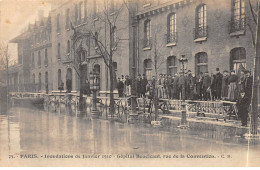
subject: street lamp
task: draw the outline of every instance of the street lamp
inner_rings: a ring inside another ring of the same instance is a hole
[[[91,72],[90,73],[90,90],[94,91],[93,92],[92,101],[92,107],[91,112],[92,118],[98,118],[99,116],[99,110],[98,112],[96,104],[97,102],[97,96],[96,92],[100,89],[100,76],[98,72],[94,71],[93,71]]]
[[[182,109],[181,113],[182,113],[181,121],[181,125],[178,127],[182,128],[186,128],[188,127],[187,124],[186,108],[185,97],[185,87],[186,86],[182,87],[182,103],[181,105]],[[184,56],[186,55],[181,55],[181,59],[180,57],[179,61],[182,65],[182,71],[183,79],[185,79],[185,63],[189,62],[188,61],[188,59]]]

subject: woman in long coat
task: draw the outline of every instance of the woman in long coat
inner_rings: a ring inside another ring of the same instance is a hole
[[[228,99],[231,101],[236,101],[238,96],[237,94],[238,94],[237,84],[238,80],[238,77],[235,73],[235,71],[231,71],[231,74],[229,78],[229,82],[228,95]]]

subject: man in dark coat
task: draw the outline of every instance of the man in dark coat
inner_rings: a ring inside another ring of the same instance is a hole
[[[172,78],[172,95],[173,99],[179,99],[179,97],[178,92],[179,92],[178,88],[178,84],[179,78],[178,74],[174,74],[176,75]]]
[[[141,97],[145,97],[146,89],[146,87],[148,83],[148,81],[145,74],[143,74],[143,78],[141,80]]]
[[[186,96],[184,92],[186,89],[186,79],[184,75],[182,74],[184,73],[180,73],[179,81],[178,82],[178,86],[179,92],[177,93],[181,93],[181,97],[180,98],[181,100],[185,100],[186,98]]]
[[[197,98],[200,100],[202,100],[203,96],[203,87],[202,89],[203,77],[204,77],[202,72],[201,71],[197,77],[196,75],[196,90]]]
[[[244,79],[243,86],[244,86],[243,88],[245,92],[245,94],[250,100],[252,96],[253,77],[249,74],[251,73],[247,70],[244,71],[246,75],[245,81]]]
[[[222,82],[223,76],[220,72],[219,68],[216,68],[216,73],[213,77],[212,89],[214,94],[214,98],[218,100],[222,99],[221,98],[222,86]]]
[[[211,88],[210,90],[211,82],[211,77],[210,77],[208,72],[205,72],[205,74],[203,78],[202,86],[203,90],[203,96],[204,100],[209,100],[210,98],[210,92]]]
[[[250,98],[249,100],[248,96],[245,95],[245,92],[241,92],[240,96],[236,104],[238,110],[238,114],[241,119],[242,126],[247,126],[248,113],[250,102]]]
[[[166,94],[168,99],[172,99],[172,76],[170,75],[169,74],[166,80]]]
[[[142,86],[141,88],[142,84],[142,81],[141,74],[139,74],[136,81],[136,85],[137,97],[140,98],[141,96],[141,92]]]
[[[124,85],[123,80],[122,82],[120,78],[118,78],[117,86],[119,97],[123,97]]]

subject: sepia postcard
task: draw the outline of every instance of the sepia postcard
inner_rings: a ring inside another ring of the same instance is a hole
[[[260,0],[0,0],[0,167],[153,167],[260,167],[260,129],[259,124],[260,114]]]

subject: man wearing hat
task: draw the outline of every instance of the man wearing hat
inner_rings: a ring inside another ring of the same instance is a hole
[[[249,74],[251,73],[247,70],[244,71],[245,75],[245,79],[243,83],[241,84],[243,84],[243,88],[245,92],[245,94],[250,100],[252,96],[253,77]]]
[[[215,99],[220,100],[221,98],[222,86],[222,82],[223,76],[220,72],[219,68],[216,68],[216,73],[217,74],[213,75],[213,81],[212,86],[213,94]]]

